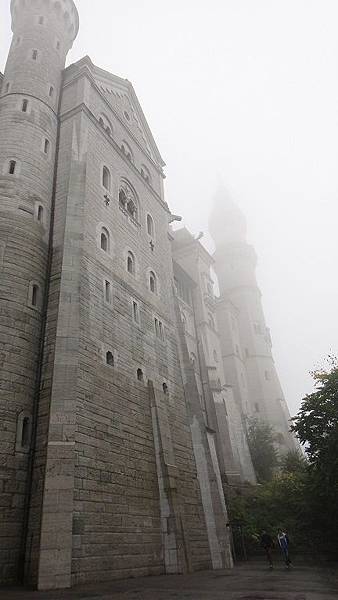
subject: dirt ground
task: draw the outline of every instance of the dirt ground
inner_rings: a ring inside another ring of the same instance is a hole
[[[226,571],[202,572],[186,576],[166,576],[130,579],[95,585],[89,585],[66,591],[46,592],[42,593],[22,589],[0,589],[0,600],[188,600],[338,600],[338,572],[332,568],[309,565],[295,566],[287,571],[282,564],[276,566],[273,571],[269,571],[263,562],[249,562],[241,565],[232,570]]]

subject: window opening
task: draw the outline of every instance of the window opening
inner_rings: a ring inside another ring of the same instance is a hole
[[[168,387],[166,383],[163,383],[162,389],[163,387],[163,393],[166,395],[168,395]]]
[[[53,97],[54,91],[54,87],[52,86],[50,86],[49,91],[49,97]]]
[[[105,283],[105,301],[110,304],[111,302],[111,284],[110,282],[106,280]]]
[[[106,364],[110,366],[114,366],[114,357],[111,351],[108,351],[106,354]]]
[[[32,53],[32,58],[33,60],[37,60],[38,55],[38,51],[37,50],[33,50]]]
[[[137,369],[137,377],[138,381],[143,382],[144,378],[143,372],[141,368]]]
[[[102,176],[102,183],[103,187],[109,191],[110,189],[110,173],[109,169],[105,166],[103,167]]]
[[[106,252],[110,251],[109,250],[109,235],[107,231],[107,230],[103,229],[101,233],[101,237],[100,241],[101,245],[101,249]]]
[[[38,24],[43,25],[44,23],[44,17],[42,16],[40,16],[38,20]]]
[[[154,273],[154,272],[151,271],[149,277],[149,282],[150,290],[152,293],[156,293],[157,290],[156,277]]]
[[[9,163],[9,168],[8,173],[11,175],[15,174],[16,165],[16,161],[12,160]]]
[[[149,236],[154,237],[154,225],[152,217],[148,213],[147,218],[147,230]]]
[[[21,447],[25,448],[29,447],[30,443],[30,421],[29,417],[24,417],[22,422],[21,441]]]
[[[127,257],[127,269],[129,273],[134,275],[135,273],[135,259],[133,253],[129,251]]]
[[[50,143],[48,139],[45,139],[44,144],[44,153],[47,154],[49,153]]]
[[[38,207],[37,216],[37,220],[40,222],[42,222],[43,218],[43,208],[40,204]]]
[[[22,112],[27,112],[28,106],[28,100],[26,99],[25,98],[22,102]]]
[[[138,302],[133,301],[133,318],[136,323],[138,323],[140,322],[140,318],[139,307],[137,303]]]
[[[31,298],[31,302],[32,306],[36,307],[38,303],[38,293],[39,289],[37,285],[33,285],[32,288]]]

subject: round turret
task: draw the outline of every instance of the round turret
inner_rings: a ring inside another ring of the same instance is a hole
[[[231,198],[225,188],[220,187],[213,198],[212,208],[209,220],[209,230],[217,248],[230,243],[245,242],[246,238],[246,221],[245,217],[241,211]]]
[[[23,525],[24,485],[32,443],[33,417],[39,386],[38,376],[44,317],[47,302],[50,229],[53,207],[53,190],[58,128],[58,102],[66,57],[78,30],[78,15],[72,0],[57,2],[49,0],[12,0],[11,7],[13,37],[0,94],[0,310],[4,323],[0,345],[2,356],[0,375],[0,402],[4,409],[3,419],[6,424],[9,473],[8,490],[18,490],[18,497],[9,504],[8,519],[12,524],[14,533],[5,549],[17,569],[19,564],[21,539],[20,532]]]

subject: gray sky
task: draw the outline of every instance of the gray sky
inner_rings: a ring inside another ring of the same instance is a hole
[[[338,1],[334,0],[132,0],[125,2],[106,0],[75,0],[80,16],[80,32],[68,59],[69,64],[87,53],[95,64],[132,81],[166,164],[166,199],[174,212],[184,216],[186,226],[194,233],[206,229],[211,199],[220,179],[247,216],[249,241],[254,244],[259,257],[258,280],[262,291],[267,323],[271,327],[276,363],[290,410],[294,414],[302,397],[313,388],[308,371],[321,364],[329,352],[338,353],[337,217],[338,175]],[[0,0],[0,67],[3,71],[10,40],[9,0]]]

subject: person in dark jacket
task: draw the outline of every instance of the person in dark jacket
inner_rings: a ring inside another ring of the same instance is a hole
[[[279,546],[281,550],[287,567],[289,568],[291,564],[291,562],[289,552],[289,539],[286,533],[281,529],[279,529],[277,538]]]
[[[264,530],[262,533],[261,538],[261,545],[265,551],[269,566],[271,570],[273,567],[272,554],[272,550],[274,546],[273,540],[271,536]]]

